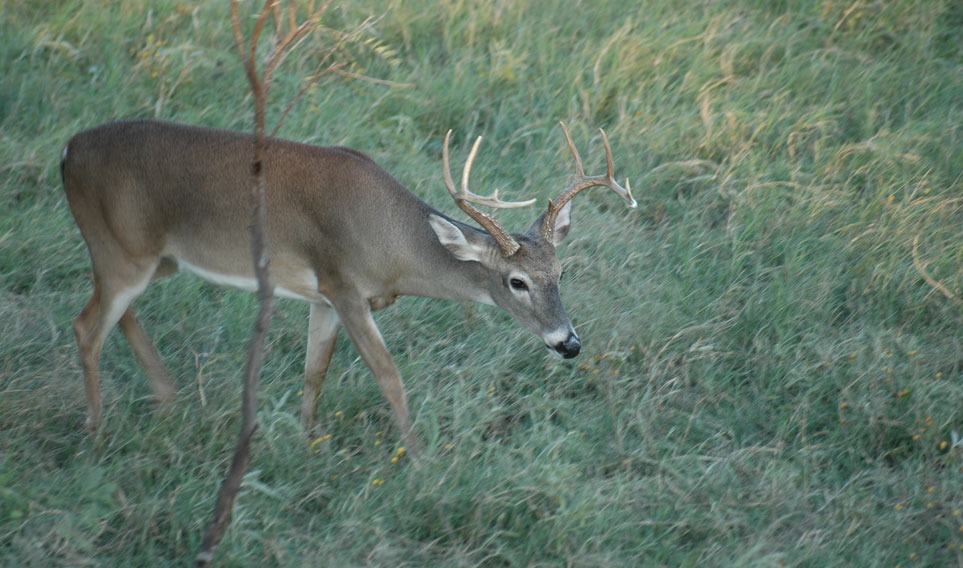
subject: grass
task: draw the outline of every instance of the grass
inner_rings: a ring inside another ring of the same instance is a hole
[[[562,296],[584,343],[582,357],[568,363],[549,358],[536,340],[495,309],[405,298],[377,316],[402,375],[427,459],[420,468],[401,456],[386,404],[348,341],[340,339],[318,413],[330,438],[313,444],[296,425],[307,308],[281,300],[269,339],[254,457],[220,556],[221,565],[548,566],[946,566],[963,564],[963,269],[963,176],[963,10],[953,1],[629,1],[438,2],[393,2],[376,27],[341,49],[353,72],[383,81],[334,80],[312,88],[283,125],[281,136],[362,149],[433,206],[452,211],[440,181],[440,139],[453,127],[459,157],[476,134],[487,137],[473,175],[474,188],[502,187],[507,198],[555,196],[571,167],[556,121],[568,122],[592,174],[604,167],[597,126],[609,132],[619,177],[630,177],[641,207],[632,212],[598,189],[577,198],[572,235],[560,251],[567,272]],[[138,310],[180,386],[177,399],[165,413],[154,412],[141,370],[119,333],[111,334],[103,356],[106,437],[98,446],[85,437],[82,381],[70,324],[89,294],[87,254],[64,201],[57,166],[62,144],[75,131],[116,118],[149,117],[248,130],[252,104],[235,54],[225,3],[66,1],[3,3],[0,7],[0,486],[0,565],[183,565],[196,551],[238,429],[239,371],[255,308],[253,296],[177,276],[157,283],[138,301]],[[321,33],[283,64],[272,92],[275,119],[332,37]],[[334,8],[325,24],[337,29],[381,13],[383,2],[360,0]],[[506,211],[498,215],[510,227],[527,227],[533,211]]]

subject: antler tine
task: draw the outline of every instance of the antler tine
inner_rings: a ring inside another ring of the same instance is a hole
[[[566,138],[569,148],[574,157],[576,172],[575,171],[576,178],[580,178],[584,177],[584,172],[581,158],[567,128],[563,122],[560,122],[560,125]]]
[[[600,132],[602,136],[604,146],[606,151],[607,169],[607,178],[614,180],[614,167],[612,155],[609,142],[603,128],[599,128]]]
[[[542,238],[552,242],[556,217],[565,204],[581,191],[594,186],[603,186],[607,187],[623,198],[631,208],[635,208],[637,204],[636,200],[632,197],[630,189],[622,187],[614,178],[614,165],[610,145],[604,130],[600,129],[604,146],[606,153],[607,171],[606,175],[592,176],[585,176],[583,168],[581,158],[564,123],[560,122],[562,128],[575,162],[575,178],[569,187],[555,200],[550,200],[546,216],[542,226]],[[630,187],[628,179],[625,186]]]
[[[610,144],[604,130],[600,128],[600,132],[602,136],[604,146],[606,151],[607,169],[606,181],[612,184],[606,183],[602,184],[613,190],[625,200],[629,207],[633,209],[637,207],[637,202],[631,194],[629,181],[626,177],[626,185],[624,188],[616,182],[614,175],[614,167]]]
[[[527,206],[534,203],[535,199],[519,202],[504,202],[499,199],[497,190],[489,197],[483,197],[468,191],[468,183],[471,167],[477,153],[482,137],[478,137],[474,143],[463,169],[461,189],[456,190],[450,171],[448,151],[451,129],[446,134],[442,154],[444,179],[449,192],[459,207],[487,231],[500,247],[503,256],[508,257],[514,254],[520,247],[516,241],[489,216],[476,209],[470,203],[476,203],[498,208],[511,208]]]
[[[473,145],[463,169],[461,190],[461,194],[466,196],[470,195],[468,188],[468,183],[471,167],[475,158],[482,139],[482,137],[478,136],[473,144]]]
[[[450,172],[449,155],[448,147],[449,145],[449,141],[452,131],[450,128],[446,134],[442,151],[443,169],[443,173],[446,186],[453,198],[457,199],[458,197],[456,189]]]

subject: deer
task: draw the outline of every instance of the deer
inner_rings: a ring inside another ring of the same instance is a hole
[[[501,201],[497,190],[487,198],[468,190],[469,174],[482,139],[478,136],[465,163],[460,188],[456,188],[450,172],[448,130],[442,152],[443,179],[452,199],[479,227],[458,221],[430,207],[362,152],[344,147],[323,147],[268,137],[263,162],[265,181],[265,235],[276,296],[308,301],[310,308],[300,422],[308,432],[315,427],[322,384],[330,363],[338,331],[342,327],[372,374],[405,442],[416,448],[403,381],[371,313],[408,295],[498,306],[541,340],[551,352],[563,358],[577,357],[582,346],[558,293],[562,267],[555,250],[570,231],[572,198],[589,187],[606,186],[633,208],[637,207],[627,180],[624,188],[615,180],[611,147],[602,129],[608,173],[588,177],[565,123],[560,124],[575,162],[575,178],[524,233],[509,233],[473,205],[506,208],[529,206],[536,201]],[[95,437],[102,422],[99,361],[105,338],[118,325],[148,378],[154,399],[161,404],[172,401],[176,388],[158,352],[135,315],[132,304],[151,282],[183,269],[217,285],[256,291],[248,228],[253,134],[150,120],[110,122],[73,135],[62,150],[61,171],[67,202],[91,257],[93,292],[73,324],[83,375],[87,407],[86,428]]]

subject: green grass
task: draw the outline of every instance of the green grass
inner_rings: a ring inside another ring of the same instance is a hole
[[[567,121],[592,173],[605,167],[596,128],[604,126],[612,142],[618,177],[629,177],[641,206],[632,212],[603,190],[576,199],[572,234],[560,251],[566,270],[562,296],[584,343],[580,359],[561,363],[500,311],[420,299],[403,299],[377,317],[405,380],[417,432],[427,447],[424,465],[390,461],[399,444],[386,404],[347,339],[340,340],[318,412],[330,440],[313,446],[297,424],[307,307],[280,300],[261,379],[260,424],[251,467],[219,558],[223,566],[954,566],[963,562],[963,238],[963,7],[951,0],[712,1],[492,2],[394,1],[379,24],[340,50],[351,71],[391,83],[336,79],[312,88],[283,125],[282,136],[320,144],[344,144],[365,151],[433,206],[452,212],[440,178],[440,141],[453,127],[459,157],[476,134],[487,137],[473,175],[474,188],[501,187],[508,198],[555,196],[572,168],[556,122]],[[84,397],[71,322],[89,296],[88,259],[63,197],[58,168],[61,145],[77,130],[117,118],[154,117],[216,127],[251,128],[251,99],[234,50],[226,2],[4,1],[0,16],[0,564],[12,566],[185,565],[198,547],[239,428],[240,371],[256,305],[253,296],[179,276],[156,283],[138,302],[138,311],[179,384],[177,400],[163,413],[154,412],[142,371],[118,332],[110,335],[103,358],[106,435],[98,446],[83,432]],[[283,64],[274,83],[270,115],[275,119],[333,38],[319,33]],[[383,1],[363,0],[333,7],[324,24],[348,28],[382,11]],[[512,228],[526,227],[535,211],[507,211],[497,216]]]

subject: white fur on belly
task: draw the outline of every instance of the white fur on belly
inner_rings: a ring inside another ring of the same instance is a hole
[[[208,282],[218,285],[250,291],[257,291],[257,280],[253,277],[226,274],[215,272],[189,263],[177,258],[178,265]],[[328,301],[318,293],[316,297],[308,297],[279,285],[275,285],[275,296],[314,302],[320,299]],[[311,270],[306,270],[300,287],[317,291],[317,278]]]

